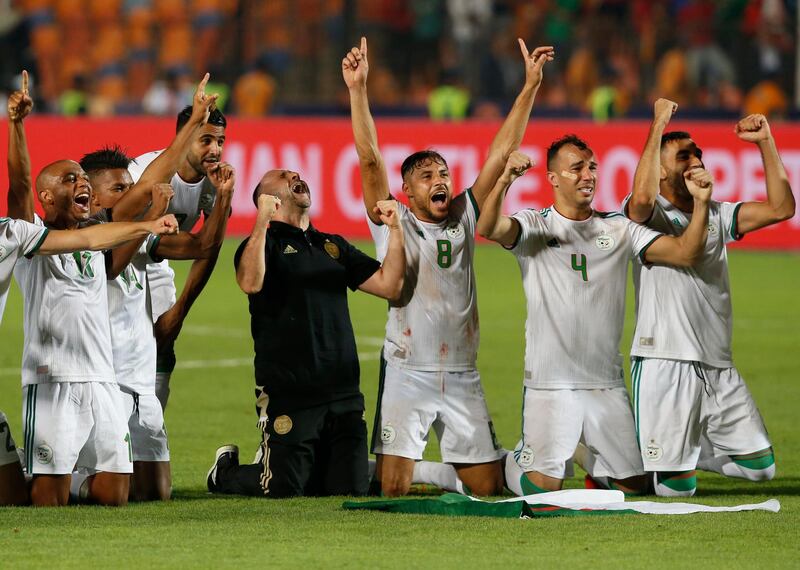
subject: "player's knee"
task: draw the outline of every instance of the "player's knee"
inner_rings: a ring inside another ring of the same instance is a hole
[[[692,469],[691,471],[671,472],[658,472],[654,473],[654,490],[656,495],[662,497],[690,497],[694,495],[696,491],[696,472]]]
[[[504,486],[503,483],[502,478],[498,477],[499,478],[487,478],[469,482],[469,483],[462,481],[465,487],[472,495],[482,497],[502,494]]]
[[[94,478],[90,484],[89,491],[89,496],[91,501],[97,504],[105,506],[123,506],[127,505],[129,496],[129,477],[116,475],[101,478],[100,474]]]

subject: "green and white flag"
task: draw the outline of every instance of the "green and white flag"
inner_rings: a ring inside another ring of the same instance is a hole
[[[777,513],[780,509],[779,501],[772,499],[760,503],[721,507],[690,503],[644,501],[626,501],[623,492],[614,490],[590,490],[576,489],[537,494],[497,501],[488,501],[451,493],[437,497],[386,499],[362,501],[348,501],[343,504],[344,509],[359,509],[412,514],[434,514],[452,516],[479,516],[513,518],[533,518],[559,516],[587,516],[617,514],[643,514],[682,515],[703,512],[717,513],[762,510]]]

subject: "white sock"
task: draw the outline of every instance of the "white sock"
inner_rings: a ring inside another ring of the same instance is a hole
[[[774,477],[776,467],[774,462],[767,467],[759,469],[751,469],[737,463],[729,456],[725,455],[711,457],[707,456],[705,457],[701,456],[698,462],[697,468],[702,470],[715,472],[730,477],[739,478],[757,482],[758,481],[770,480]]]
[[[447,464],[424,461],[419,461],[415,463],[412,478],[412,483],[421,483],[434,485],[446,491],[455,492],[466,495],[469,494],[460,480],[454,467]]]
[[[88,478],[91,474],[83,472],[76,472],[71,473],[70,496],[70,500],[79,503],[85,502],[88,497],[89,491]]]
[[[526,493],[523,490],[521,484],[521,477],[525,476],[523,471],[517,463],[513,452],[508,452],[502,461],[503,465],[505,481],[505,486],[514,494],[518,496],[525,496]]]

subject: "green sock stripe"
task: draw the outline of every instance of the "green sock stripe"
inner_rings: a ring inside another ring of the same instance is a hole
[[[695,471],[686,471],[688,472],[657,474],[658,483],[663,485],[675,491],[690,491],[696,488],[697,484],[696,473]]]
[[[520,481],[521,487],[525,495],[545,493],[548,491],[537,486],[523,473],[520,477]]]
[[[775,462],[774,454],[770,451],[767,455],[749,459],[733,459],[734,462],[741,467],[751,470],[762,470],[772,466]]]

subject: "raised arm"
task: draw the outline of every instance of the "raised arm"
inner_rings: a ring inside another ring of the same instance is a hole
[[[485,200],[482,211],[477,224],[477,232],[483,237],[494,241],[506,247],[511,247],[516,243],[520,230],[520,224],[512,218],[502,214],[502,205],[506,194],[512,183],[532,167],[532,162],[529,157],[518,151],[514,151],[507,160],[505,168],[492,190]]]
[[[708,236],[708,224],[709,204],[713,187],[713,181],[710,173],[701,168],[694,168],[684,173],[687,188],[694,198],[692,216],[689,224],[681,236],[677,237],[669,236],[663,236],[657,239],[645,252],[645,261],[652,264],[669,265],[679,267],[691,267],[702,257]]]
[[[257,216],[254,226],[239,262],[236,275],[237,282],[242,291],[247,294],[256,294],[262,289],[267,266],[266,251],[267,226],[279,208],[281,203],[280,199],[273,195],[263,194],[258,197],[258,205]]]
[[[743,234],[792,218],[795,213],[795,201],[786,171],[780,157],[766,118],[762,115],[755,114],[742,119],[736,126],[735,130],[740,139],[757,145],[762,157],[766,183],[767,197],[766,202],[745,202],[738,211],[737,226],[737,233]]]
[[[135,219],[145,211],[151,202],[151,190],[156,184],[169,182],[185,159],[198,128],[205,124],[219,95],[215,94],[209,95],[205,93],[205,87],[210,76],[207,72],[199,84],[193,98],[192,111],[190,119],[180,130],[167,148],[150,163],[134,186],[123,196],[115,206],[113,211],[114,219],[119,221]]]
[[[33,108],[33,101],[29,94],[27,71],[22,71],[22,89],[11,94],[8,100],[8,117],[9,139],[7,160],[9,181],[9,189],[7,197],[8,217],[33,222],[34,218],[34,202],[30,160],[24,126],[23,122]]]
[[[635,172],[631,196],[626,206],[626,215],[632,220],[638,223],[646,223],[651,217],[659,190],[661,171],[660,154],[661,138],[672,116],[677,109],[677,103],[661,98],[654,103],[654,116],[645,146]]]
[[[179,224],[173,215],[167,215],[152,221],[130,222],[121,222],[100,224],[77,230],[50,230],[47,235],[41,247],[37,250],[37,254],[44,255],[52,255],[87,250],[100,251],[112,248],[129,241],[143,238],[150,234],[165,236],[177,232]]]
[[[542,82],[544,63],[554,60],[554,50],[552,46],[538,47],[530,54],[523,40],[519,39],[520,50],[524,59],[526,79],[522,89],[515,101],[509,113],[490,146],[487,158],[472,188],[472,193],[481,211],[485,200],[494,186],[502,172],[510,155],[519,148],[526,129],[536,94]]]
[[[381,200],[376,205],[376,214],[380,216],[381,223],[386,224],[389,231],[389,238],[387,246],[387,252],[379,269],[369,278],[359,286],[360,290],[391,301],[395,301],[399,299],[402,291],[406,264],[405,258],[404,237],[395,200]]]
[[[359,160],[362,183],[362,194],[368,216],[373,223],[381,224],[381,216],[375,211],[378,201],[391,198],[386,168],[379,150],[376,128],[369,107],[366,84],[368,73],[367,46],[366,38],[362,37],[360,48],[352,48],[342,60],[342,73],[350,94],[351,120],[356,148]]]
[[[114,279],[125,270],[142,245],[145,236],[132,240],[106,253],[106,275],[109,280]],[[162,183],[154,185],[151,192],[152,198],[152,205],[145,215],[143,220],[148,221],[155,220],[164,215],[174,194],[173,190],[169,184]]]
[[[216,164],[210,169],[208,174],[218,189],[215,206],[199,232],[193,234],[186,232],[161,238],[156,246],[154,253],[159,257],[166,259],[180,260],[193,259],[208,259],[218,251],[223,241],[229,217],[235,182],[235,173],[233,167],[226,163]]]

